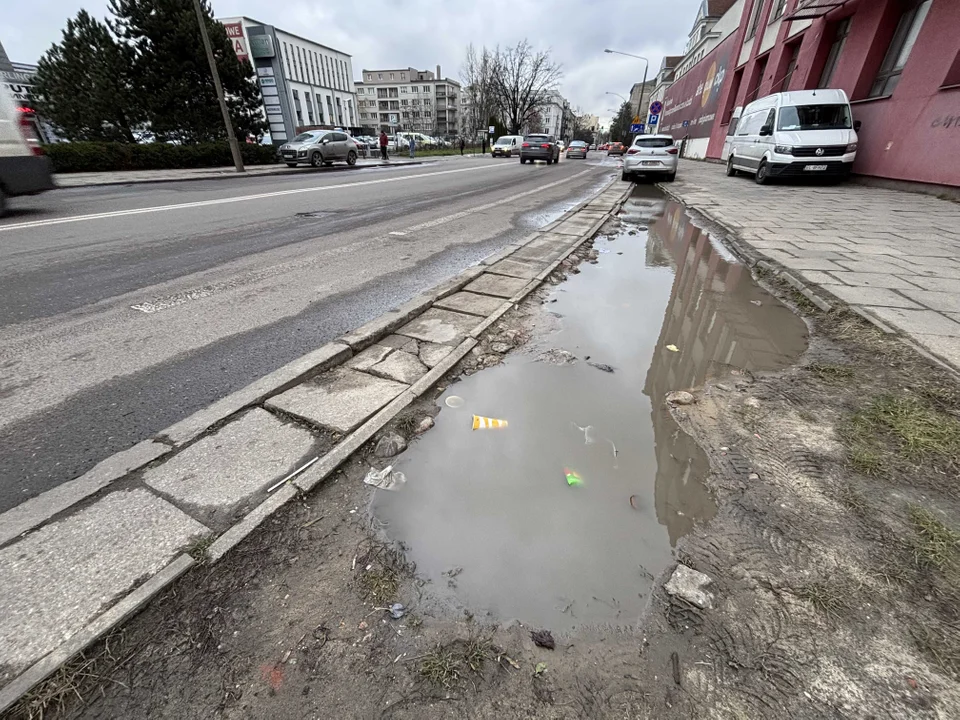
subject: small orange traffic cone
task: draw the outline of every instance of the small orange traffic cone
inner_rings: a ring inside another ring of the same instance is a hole
[[[491,429],[504,428],[508,427],[508,422],[505,420],[489,418],[473,415],[473,430],[480,429]]]

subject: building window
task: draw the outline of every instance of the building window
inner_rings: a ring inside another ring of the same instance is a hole
[[[834,73],[847,38],[849,34],[852,18],[849,17],[837,22],[833,42],[830,49],[819,81],[817,87],[821,89],[829,87]]]
[[[400,106],[399,101],[389,101],[389,109],[394,110],[399,110]]]
[[[789,90],[792,77],[797,67],[801,44],[802,43],[798,42],[793,44],[792,48],[790,51],[790,58],[788,64],[784,73],[782,82],[780,86],[780,92],[785,92]]]
[[[412,86],[412,92],[415,93],[419,93],[420,91],[420,90],[419,86]]]
[[[293,89],[292,93],[293,97],[298,127],[303,124],[301,104],[297,89]]]
[[[751,10],[751,15],[747,26],[748,28],[746,39],[753,38],[756,34],[760,21],[760,17],[762,13],[762,9],[764,4],[764,0],[755,0]]]
[[[902,15],[876,79],[869,93],[869,97],[882,97],[891,95],[895,89],[927,15],[931,4],[931,0],[924,0],[905,11]]]
[[[380,98],[387,98],[388,96],[387,88],[377,88],[377,97]]]
[[[409,100],[405,99],[402,99],[400,102],[401,106],[409,106]]]
[[[378,78],[379,80],[383,80],[383,75],[382,73],[378,73]]]
[[[400,93],[403,94],[407,94],[409,90],[409,88],[405,86],[402,86],[400,89]]]
[[[401,73],[401,81],[406,80],[406,73]]]
[[[337,118],[340,125],[344,125],[342,106],[340,98],[336,98]]]
[[[430,91],[430,86],[424,85],[426,86],[422,86],[422,92],[425,93],[429,93]]]
[[[398,89],[396,88],[390,88],[388,89],[389,97],[394,98],[398,97]]]
[[[286,60],[286,67],[287,77],[292,78],[291,64],[290,62],[288,48],[287,44],[284,42],[283,44],[285,60]]]
[[[373,78],[372,74],[368,74],[366,77],[367,82],[372,82]]]
[[[772,14],[772,22],[782,17],[785,12],[787,0],[777,0]]]
[[[332,101],[330,96],[327,96],[326,98],[329,120],[330,123],[333,123],[334,119],[334,114]]]

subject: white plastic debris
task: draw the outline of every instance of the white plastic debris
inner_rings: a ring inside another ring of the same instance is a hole
[[[392,465],[378,471],[374,468],[371,468],[364,479],[364,483],[383,490],[394,491],[398,490],[405,484],[406,480],[405,475],[400,471],[392,472]]]

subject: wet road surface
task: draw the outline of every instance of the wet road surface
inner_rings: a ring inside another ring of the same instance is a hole
[[[671,418],[663,402],[666,392],[699,386],[710,373],[739,368],[755,371],[779,369],[793,363],[806,348],[806,327],[800,319],[761,288],[725,248],[694,226],[679,205],[665,202],[652,187],[640,187],[624,210],[622,232],[596,240],[600,263],[579,265],[582,271],[555,288],[546,300],[532,342],[502,364],[452,384],[444,395],[464,398],[463,407],[442,406],[435,428],[400,457],[395,465],[408,479],[401,492],[376,491],[372,508],[391,538],[405,545],[420,574],[431,581],[443,600],[476,613],[559,629],[585,625],[634,623],[644,609],[654,577],[671,563],[673,545],[697,523],[713,517],[714,504],[703,482],[710,471],[706,456]],[[549,349],[564,349],[579,359],[571,365],[536,361],[539,355]],[[472,430],[472,415],[508,420],[507,429]],[[583,484],[571,487],[566,480],[568,470],[577,473]],[[614,367],[612,374],[589,365],[589,361]]]
[[[33,198],[19,198],[12,215],[0,221],[0,398],[0,512],[83,473],[101,460],[159,432],[180,419],[392,308],[551,220],[613,176],[614,164],[591,161],[532,166],[486,158],[457,159],[421,167],[60,190]]]

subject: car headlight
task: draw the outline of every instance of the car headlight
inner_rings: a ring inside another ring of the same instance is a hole
[[[792,145],[776,145],[774,149],[775,153],[780,154],[792,154],[793,150],[794,149]]]
[[[858,143],[851,143],[846,146],[845,151],[847,153],[849,153],[857,151],[858,147]]]

